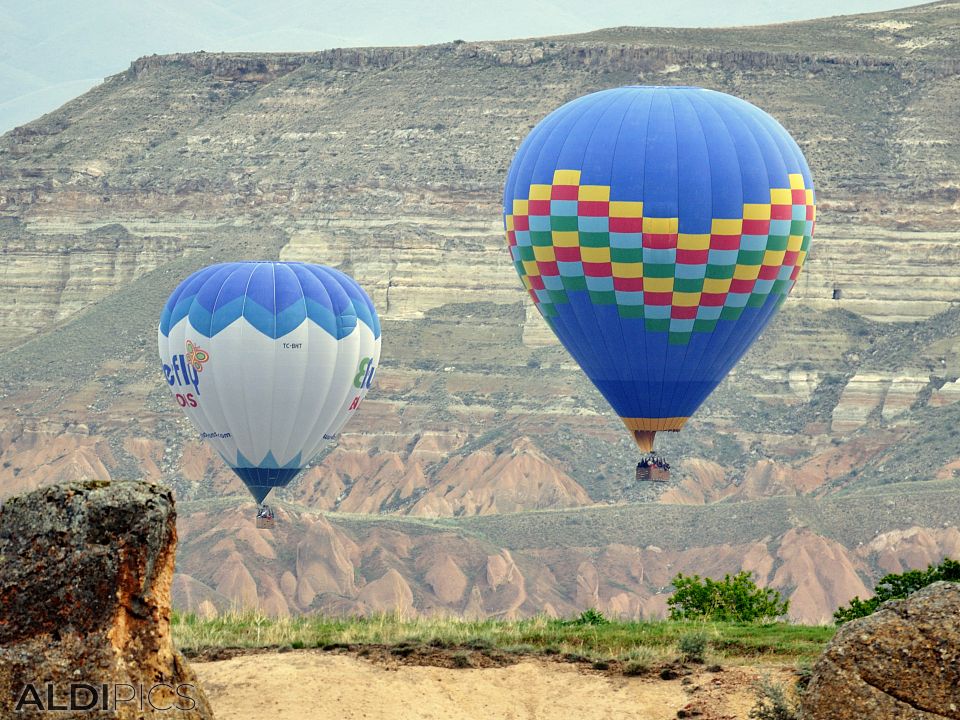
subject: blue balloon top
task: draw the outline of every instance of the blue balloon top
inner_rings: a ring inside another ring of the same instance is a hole
[[[242,316],[262,333],[272,338],[278,338],[294,330],[309,318],[337,339],[348,336],[360,321],[366,324],[378,339],[381,330],[377,313],[368,295],[352,278],[333,268],[305,263],[265,261],[224,263],[208,266],[190,275],[172,292],[161,315],[160,332],[166,337],[172,327],[187,315],[195,330],[211,338]]]

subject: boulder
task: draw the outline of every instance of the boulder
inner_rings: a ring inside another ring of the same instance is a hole
[[[804,720],[907,720],[960,719],[960,583],[937,582],[904,599],[885,603],[871,616],[844,624],[816,664],[803,704]]]
[[[172,644],[170,626],[170,596],[176,541],[174,500],[169,489],[142,482],[85,481],[47,487],[9,500],[0,509],[0,717],[37,718],[133,719],[200,720],[214,717],[196,677]]]

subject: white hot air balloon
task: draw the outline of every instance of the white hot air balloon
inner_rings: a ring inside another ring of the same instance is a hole
[[[178,404],[200,432],[200,437],[211,444],[244,483],[259,504],[273,488],[285,486],[329,440],[336,436],[353,415],[369,389],[379,362],[381,342],[380,321],[370,298],[352,278],[332,268],[312,264],[280,262],[238,262],[213,265],[197,271],[180,284],[167,301],[159,324],[158,343],[164,377]],[[260,516],[273,516],[265,505]]]

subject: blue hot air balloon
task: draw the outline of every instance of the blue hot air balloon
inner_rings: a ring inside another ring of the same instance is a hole
[[[161,315],[158,342],[163,375],[179,406],[261,504],[272,488],[286,485],[350,419],[369,389],[379,360],[381,344],[379,319],[370,298],[352,278],[330,267],[293,262],[234,262],[209,266],[190,275],[172,293]]]
[[[532,299],[556,335],[622,419],[643,451],[651,451],[656,431],[678,431],[745,352],[790,292],[802,267],[814,229],[815,197],[810,170],[796,143],[776,120],[750,103],[720,92],[688,87],[625,87],[594,93],[565,104],[536,125],[518,149],[509,171],[504,194],[505,229],[513,263]]]

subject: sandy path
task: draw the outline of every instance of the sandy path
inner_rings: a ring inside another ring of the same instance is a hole
[[[455,669],[415,666],[384,667],[353,656],[310,651],[249,655],[216,662],[192,662],[219,720],[386,720],[403,719],[434,720],[674,720],[678,710],[692,701],[707,710],[709,718],[744,718],[753,700],[749,685],[759,672],[748,668],[732,669],[714,675],[700,671],[684,686],[679,680],[665,681],[655,678],[609,677],[568,664],[530,660],[508,667],[477,669]]]

